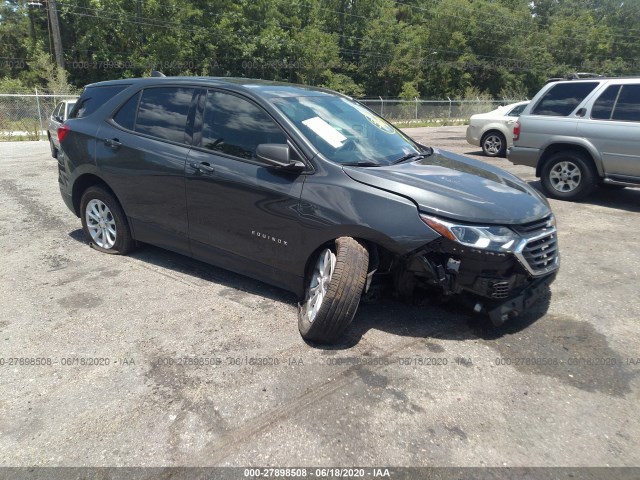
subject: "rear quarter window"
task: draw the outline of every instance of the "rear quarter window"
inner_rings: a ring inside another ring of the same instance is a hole
[[[136,115],[141,94],[141,92],[138,92],[126,102],[121,107],[113,118],[114,121],[121,126],[129,130],[134,130],[135,123],[136,119]]]
[[[573,112],[576,108],[599,84],[598,82],[569,82],[565,83],[560,83],[553,86],[546,92],[530,113],[534,115],[559,116],[567,116]]]
[[[525,104],[517,106],[510,111],[508,112],[507,116],[511,116],[516,117],[520,116],[527,105],[528,104]]]
[[[82,118],[91,114],[113,97],[128,87],[130,85],[113,85],[111,86],[95,86],[85,88],[83,92],[70,113],[68,118]]]
[[[640,122],[640,85],[632,85],[623,85],[617,100],[612,117],[613,120],[637,122]]]

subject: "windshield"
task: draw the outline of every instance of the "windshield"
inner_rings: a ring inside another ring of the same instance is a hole
[[[322,96],[309,96],[278,98],[272,100],[273,104],[285,114],[326,158],[340,164],[360,164],[370,166],[378,166],[389,165],[400,158],[410,155],[421,153],[419,147],[407,137],[398,131],[383,119],[352,100],[336,96],[324,95]]]

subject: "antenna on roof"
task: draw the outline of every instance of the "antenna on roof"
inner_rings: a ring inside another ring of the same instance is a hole
[[[167,75],[165,75],[161,72],[154,70],[151,73],[151,77],[164,77]]]

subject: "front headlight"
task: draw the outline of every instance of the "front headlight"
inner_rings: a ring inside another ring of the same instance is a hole
[[[423,221],[434,230],[450,240],[469,247],[497,252],[510,252],[514,251],[522,239],[517,233],[507,227],[499,226],[480,226],[451,223],[438,218],[421,214],[420,216]]]

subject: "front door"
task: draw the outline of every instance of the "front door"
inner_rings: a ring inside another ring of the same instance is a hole
[[[194,256],[230,269],[286,288],[296,281],[290,253],[296,246],[299,237],[298,218],[298,206],[305,175],[277,171],[262,164],[256,157],[256,148],[261,143],[283,144],[288,142],[288,138],[272,118],[260,107],[248,99],[234,94],[210,89],[203,100],[198,123],[201,127],[201,134],[196,135],[193,148],[188,156],[186,169],[187,195],[191,249]]]

